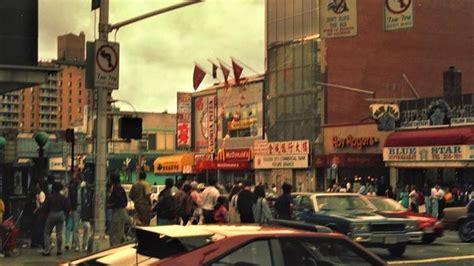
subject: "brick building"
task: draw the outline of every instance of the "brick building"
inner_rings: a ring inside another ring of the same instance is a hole
[[[1,101],[0,110],[0,129],[11,129],[23,132],[30,132],[43,131],[52,132],[65,129],[82,123],[86,106],[92,106],[93,94],[85,88],[85,37],[82,31],[79,35],[69,34],[58,37],[58,59],[47,62],[39,62],[40,66],[55,68],[59,69],[59,72],[49,74],[47,82],[38,86],[8,93],[0,97]]]
[[[454,66],[463,73],[462,87],[464,93],[474,93],[474,47],[472,39],[474,32],[473,2],[469,0],[452,1],[436,0],[416,0],[414,8],[414,28],[395,31],[383,31],[384,1],[371,1],[370,4],[360,1],[357,7],[357,17],[358,31],[356,36],[341,38],[330,38],[325,40],[326,46],[325,54],[327,82],[352,87],[375,91],[376,98],[401,98],[414,97],[407,83],[403,78],[402,73],[406,75],[422,98],[426,97],[443,96],[443,73],[450,66]],[[363,100],[369,96],[337,89],[328,88],[327,124],[358,122],[370,116],[369,109],[370,102]]]

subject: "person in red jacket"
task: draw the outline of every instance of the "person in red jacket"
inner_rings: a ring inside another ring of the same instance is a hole
[[[226,198],[222,196],[219,196],[217,200],[217,204],[215,205],[214,212],[214,220],[215,222],[220,224],[225,223],[227,223],[228,219],[228,212],[225,202],[226,204]]]

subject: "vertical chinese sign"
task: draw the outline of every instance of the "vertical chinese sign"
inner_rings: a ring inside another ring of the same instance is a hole
[[[323,38],[344,37],[357,35],[357,0],[320,0],[320,14],[321,35]]]
[[[192,93],[184,93],[178,92],[177,97],[177,149],[189,149],[191,146],[191,98]]]

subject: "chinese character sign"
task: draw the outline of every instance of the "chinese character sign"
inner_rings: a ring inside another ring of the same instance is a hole
[[[185,148],[190,148],[191,142],[191,133],[190,129],[191,125],[191,93],[178,93],[177,97],[178,101],[177,104],[177,147],[187,149]]]

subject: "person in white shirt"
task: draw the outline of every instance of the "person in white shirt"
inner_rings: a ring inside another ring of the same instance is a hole
[[[201,196],[203,203],[202,208],[204,219],[205,224],[214,223],[213,214],[215,204],[216,205],[218,197],[220,196],[220,193],[216,186],[217,181],[215,179],[211,178],[209,181],[209,186],[205,188],[203,192],[202,191]]]
[[[432,188],[431,193],[431,205],[432,203],[431,210],[431,216],[436,217],[434,218],[439,218],[440,214],[440,210],[439,206],[440,200],[442,200],[444,197],[445,192],[441,189],[440,185],[436,184],[435,187]]]

